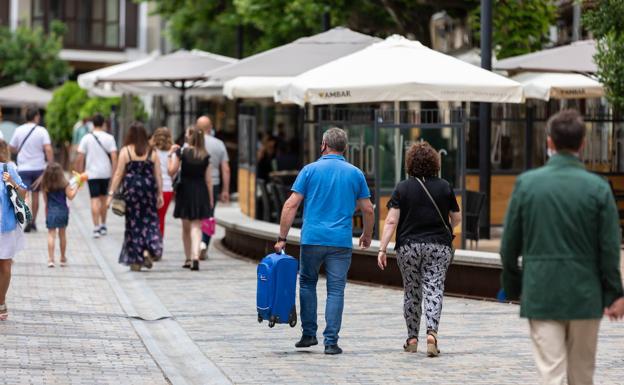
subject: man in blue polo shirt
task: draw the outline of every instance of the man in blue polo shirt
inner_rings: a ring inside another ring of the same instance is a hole
[[[317,299],[316,288],[320,266],[324,263],[327,279],[327,299],[325,312],[326,326],[324,333],[325,354],[341,354],[342,350],[337,343],[341,325],[344,300],[344,291],[352,254],[352,220],[356,207],[363,212],[364,231],[359,241],[360,248],[369,248],[372,236],[374,215],[368,187],[362,171],[347,162],[343,155],[348,143],[346,132],[339,128],[331,128],[324,133],[321,146],[321,159],[304,167],[299,174],[292,188],[293,193],[285,203],[282,212],[279,237],[274,249],[279,252],[285,247],[286,238],[300,204],[304,202],[304,211],[300,258],[300,300],[303,334],[301,340],[294,346],[301,348],[317,345]]]

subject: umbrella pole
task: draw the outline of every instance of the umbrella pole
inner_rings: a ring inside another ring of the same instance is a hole
[[[184,135],[185,129],[185,113],[186,115],[185,97],[186,89],[184,81],[182,82],[180,100],[179,99],[180,104],[180,121],[181,135]]]

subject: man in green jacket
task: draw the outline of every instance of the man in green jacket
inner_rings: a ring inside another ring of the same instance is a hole
[[[543,384],[564,384],[566,377],[570,385],[592,384],[600,319],[604,313],[613,318],[620,318],[624,294],[620,273],[620,233],[618,211],[609,184],[601,177],[587,171],[578,156],[584,143],[586,125],[575,110],[567,110],[554,115],[548,122],[548,149],[553,155],[545,166],[522,174],[517,179],[506,216],[501,251],[503,268],[502,283],[508,298],[521,298],[520,316],[529,319],[530,331],[537,367]],[[518,266],[522,255],[522,269]]]

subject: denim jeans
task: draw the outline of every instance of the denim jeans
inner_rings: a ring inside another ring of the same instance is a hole
[[[324,263],[327,279],[327,297],[325,313],[326,327],[323,333],[325,346],[337,344],[339,331],[341,327],[342,315],[344,303],[344,290],[346,285],[347,275],[350,266],[352,254],[352,248],[309,245],[301,245],[300,272],[300,308],[303,336],[316,336],[317,328],[317,297],[316,288],[320,267]]]
[[[221,190],[221,186],[219,185],[213,185],[214,206],[212,210],[211,211],[211,215],[214,216],[214,211],[216,208],[217,203],[219,199],[219,197]],[[212,237],[207,235],[202,232],[202,242],[206,243],[205,244],[208,249],[210,242],[211,238]]]

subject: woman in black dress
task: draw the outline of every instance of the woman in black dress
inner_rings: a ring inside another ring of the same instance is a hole
[[[211,216],[211,210],[214,205],[211,171],[209,160],[210,157],[205,148],[203,131],[192,127],[187,130],[186,139],[188,146],[181,149],[177,144],[170,149],[168,171],[172,177],[180,173],[179,183],[175,187],[175,204],[174,217],[182,219],[183,227],[183,240],[186,260],[183,267],[193,270],[199,270],[199,264],[200,246],[202,234],[201,225],[202,220]]]

